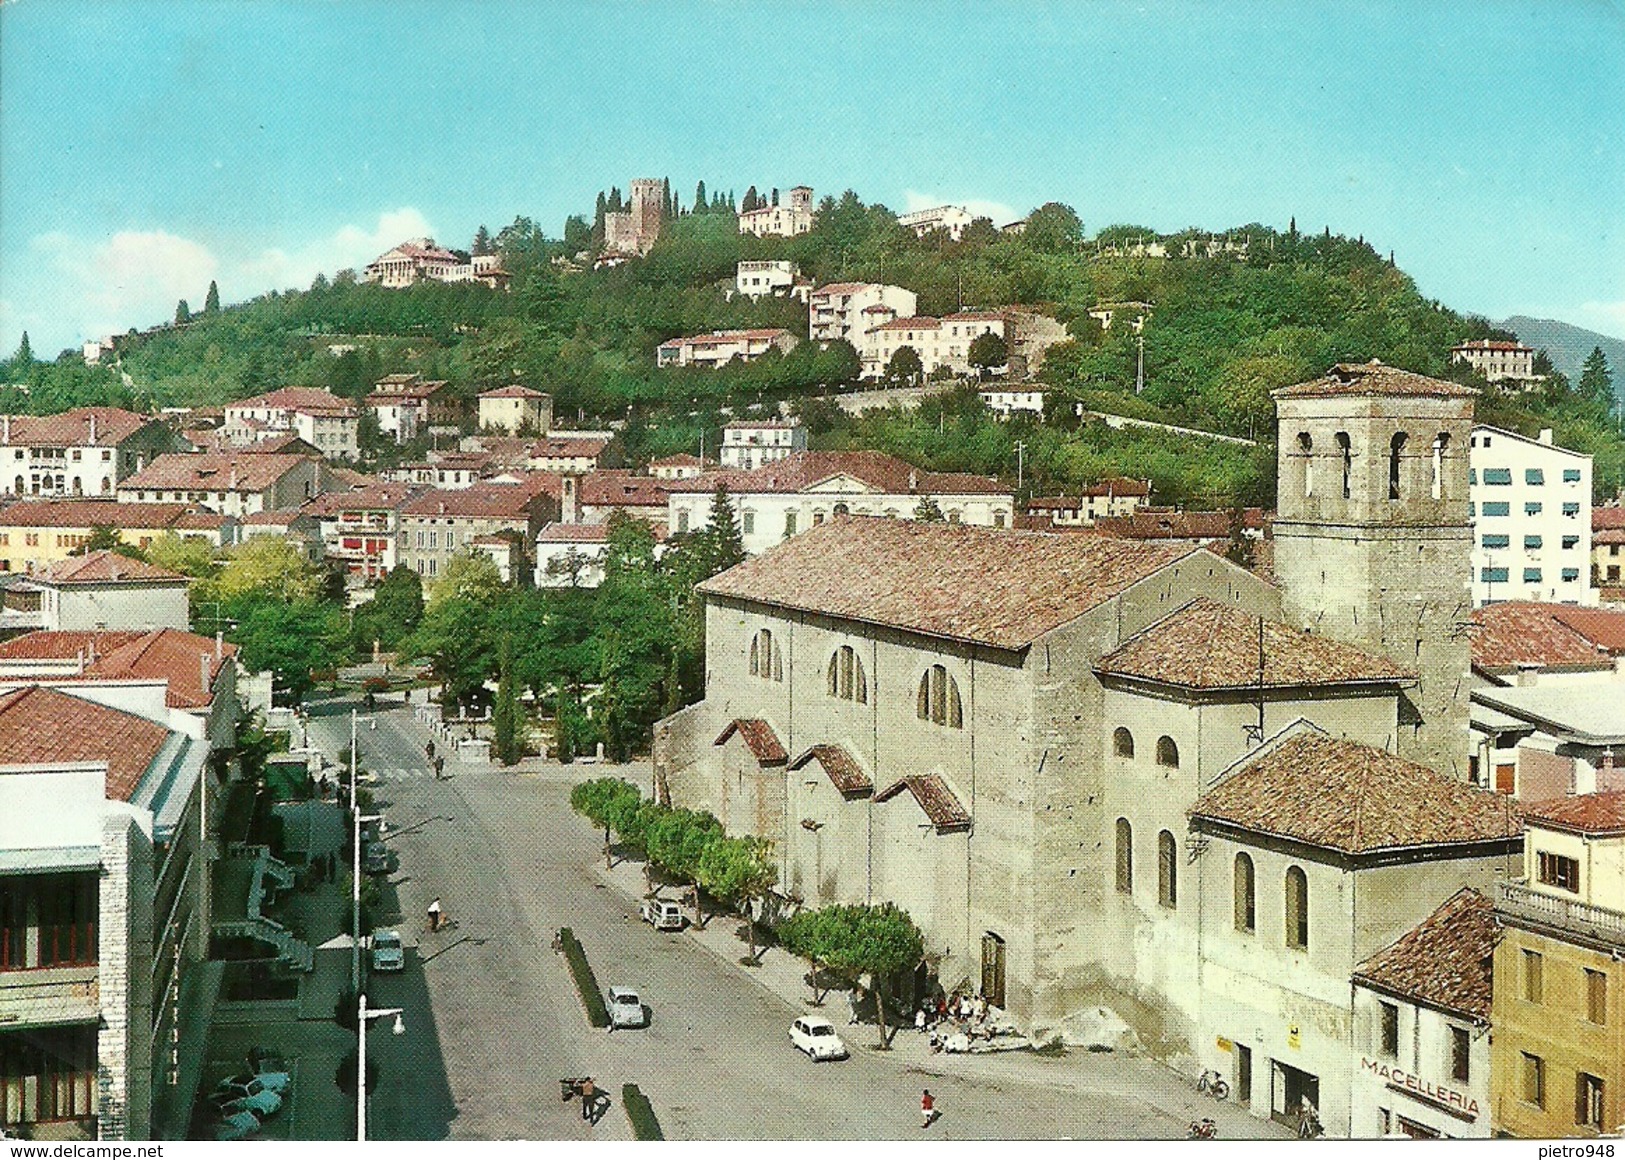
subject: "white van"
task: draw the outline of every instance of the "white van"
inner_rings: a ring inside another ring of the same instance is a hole
[[[641,904],[640,913],[642,920],[649,923],[659,930],[682,930],[686,921],[680,904],[675,901],[657,898],[645,898]]]

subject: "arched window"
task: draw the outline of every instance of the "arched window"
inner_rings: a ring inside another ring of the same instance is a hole
[[[1309,933],[1309,919],[1307,901],[1307,879],[1304,871],[1296,865],[1288,868],[1285,879],[1285,894],[1286,942],[1289,947],[1304,950],[1308,949]]]
[[[1126,818],[1119,818],[1116,823],[1115,865],[1116,869],[1116,888],[1119,893],[1131,894],[1133,887],[1133,870],[1132,827]]]
[[[993,512],[993,526],[996,528],[1004,528],[1006,525],[1006,518],[1005,513],[1001,510],[997,510]]]
[[[1131,759],[1134,755],[1134,742],[1132,734],[1126,727],[1117,727],[1113,733],[1113,752],[1117,756]]]
[[[843,502],[838,502],[833,507],[833,514],[836,516],[843,516],[849,514],[849,506]]]
[[[1169,831],[1163,830],[1158,835],[1158,870],[1159,874],[1158,899],[1160,905],[1170,908],[1177,908],[1177,848],[1175,839]]]
[[[946,515],[947,522],[951,524],[960,524],[962,521],[962,512],[958,509],[949,509]]]
[[[1433,499],[1443,499],[1443,462],[1448,446],[1450,437],[1448,433],[1442,432],[1435,437],[1432,448],[1432,475],[1431,494]]]
[[[956,681],[942,665],[934,665],[922,674],[917,697],[917,717],[956,729],[963,727],[962,703]]]
[[[841,646],[831,657],[827,672],[827,692],[829,696],[867,704],[867,688],[866,675],[860,658],[851,646]]]
[[[1389,458],[1389,499],[1398,500],[1401,494],[1401,467],[1403,451],[1409,436],[1404,432],[1397,432],[1391,438]]]
[[[1351,497],[1351,485],[1352,453],[1350,436],[1345,432],[1337,432],[1335,438],[1340,454],[1342,482],[1342,497],[1346,499]]]
[[[1164,735],[1158,738],[1156,749],[1156,763],[1161,766],[1178,769],[1180,763],[1178,749],[1176,744],[1171,737]]]
[[[1300,432],[1297,437],[1300,452],[1304,458],[1304,496],[1313,496],[1313,441],[1309,432]]]
[[[1234,865],[1234,922],[1236,930],[1253,934],[1256,929],[1256,908],[1255,869],[1251,857],[1245,853],[1237,853]]]
[[[783,658],[775,647],[771,630],[763,628],[751,640],[749,660],[749,672],[753,675],[776,681],[783,681]]]

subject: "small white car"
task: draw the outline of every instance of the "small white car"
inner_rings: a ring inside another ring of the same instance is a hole
[[[611,986],[608,990],[607,1006],[612,1028],[647,1028],[649,1021],[648,1013],[636,991],[629,988]]]
[[[837,1034],[832,1024],[827,1019],[817,1016],[805,1015],[792,1022],[789,1032],[790,1039],[794,1047],[806,1053],[812,1061],[822,1061],[848,1058],[849,1053],[847,1047]]]
[[[399,972],[404,970],[405,962],[404,949],[400,934],[394,930],[384,930],[373,933],[371,947],[371,961],[373,972]]]
[[[683,930],[686,920],[680,904],[671,900],[656,898],[645,898],[640,905],[640,917],[658,930]]]

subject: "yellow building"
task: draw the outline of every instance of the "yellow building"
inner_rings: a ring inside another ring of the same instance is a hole
[[[1535,803],[1526,810],[1525,875],[1521,880],[1498,883],[1495,912],[1504,934],[1494,954],[1492,1084],[1495,1128],[1501,1133],[1526,1139],[1614,1134],[1625,1117],[1625,930],[1625,792],[1608,792]]]
[[[0,508],[0,573],[29,573],[42,571],[84,549],[96,528],[117,529],[124,543],[143,549],[158,537],[170,532],[185,536],[200,536],[217,546],[230,543],[235,520],[212,513],[196,511],[180,503],[116,503],[111,500],[22,500]]]

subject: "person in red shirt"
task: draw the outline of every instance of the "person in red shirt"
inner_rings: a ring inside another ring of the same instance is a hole
[[[922,1129],[928,1128],[936,1117],[936,1112],[934,1099],[928,1088],[924,1089],[921,1102],[922,1124]]]

